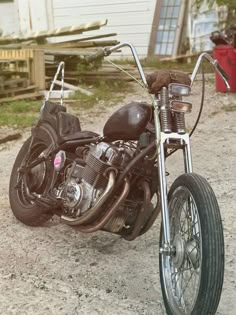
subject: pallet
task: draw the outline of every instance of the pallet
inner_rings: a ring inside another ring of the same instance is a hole
[[[10,76],[12,71],[12,75],[17,74],[27,78],[30,85],[35,85],[41,90],[45,89],[45,71],[44,54],[44,50],[34,49],[4,49],[0,51],[0,68],[2,76]]]
[[[25,88],[27,88],[28,84],[28,80],[25,78],[18,78],[16,79],[0,80],[0,94],[5,94],[9,91],[11,91],[15,89],[20,87]]]
[[[0,98],[0,103],[6,103],[10,102],[9,103],[17,100],[30,99],[42,99],[43,97],[42,93],[38,92],[33,92],[35,93],[30,93],[18,95],[13,97]]]
[[[5,96],[12,97],[22,94],[22,93],[25,94],[25,92],[36,92],[37,88],[36,85],[29,85],[31,86],[24,87],[20,87],[12,89],[13,88],[9,89],[0,91],[0,96]]]

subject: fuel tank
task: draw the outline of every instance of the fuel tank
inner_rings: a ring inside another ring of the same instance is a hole
[[[115,112],[112,115],[107,121],[104,127],[103,131],[103,135],[108,138],[112,141],[117,140],[138,140],[140,135],[144,131],[147,124],[151,118],[152,114],[152,107],[146,103],[138,102],[132,102],[123,106]]]

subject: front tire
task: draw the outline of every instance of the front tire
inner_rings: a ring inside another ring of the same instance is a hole
[[[214,193],[208,182],[202,177],[196,174],[183,174],[176,179],[171,188],[168,195],[169,203],[171,243],[174,249],[171,255],[160,254],[159,265],[160,263],[160,278],[163,298],[166,309],[168,315],[181,315],[186,314],[196,315],[215,314],[219,303],[223,284],[224,270],[224,249],[223,230],[219,207]],[[161,230],[160,241],[160,246],[163,246],[163,234]]]

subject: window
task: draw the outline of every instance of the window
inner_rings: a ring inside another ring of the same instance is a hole
[[[180,13],[181,1],[179,0],[163,0],[162,2],[159,22],[158,24],[158,28],[156,36],[154,51],[155,56],[156,55],[172,55],[173,53],[175,39],[178,22]]]

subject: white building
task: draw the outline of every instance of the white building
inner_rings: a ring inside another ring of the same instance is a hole
[[[59,27],[75,25],[96,21],[104,19],[108,19],[107,25],[99,30],[89,32],[83,36],[97,35],[107,33],[117,33],[116,39],[121,42],[126,41],[131,43],[135,46],[140,57],[154,56],[174,56],[182,52],[181,48],[184,44],[184,38],[189,37],[192,45],[199,34],[196,27],[201,30],[201,37],[208,36],[204,33],[204,29],[200,23],[205,23],[204,20],[196,22],[197,15],[193,17],[191,13],[191,6],[188,0],[85,0],[0,0],[0,29],[2,29],[4,34],[24,34],[44,30],[54,29]],[[217,14],[209,15],[215,20],[207,24],[207,33],[217,29]],[[195,49],[205,49],[200,44]],[[130,53],[127,51],[124,56],[125,57]]]

